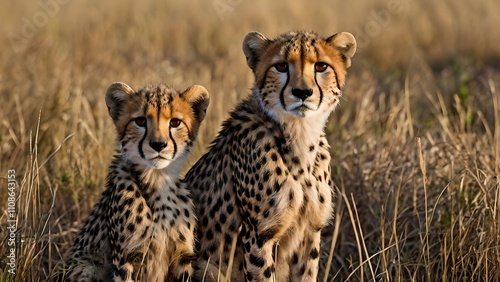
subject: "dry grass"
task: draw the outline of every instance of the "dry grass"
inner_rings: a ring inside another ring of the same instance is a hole
[[[7,207],[7,175],[10,168],[16,170],[17,190],[16,277],[8,273],[8,216],[6,207],[0,215],[0,281],[46,281],[61,263],[81,224],[101,191],[115,136],[104,103],[104,91],[110,82],[123,81],[138,88],[146,82],[165,81],[179,89],[196,83],[204,85],[213,96],[193,160],[199,157],[231,107],[249,92],[252,77],[239,46],[247,31],[258,30],[271,37],[290,29],[313,29],[327,36],[338,31],[353,31],[362,45],[354,59],[341,107],[333,114],[327,129],[332,148],[334,179],[337,191],[336,220],[324,233],[320,275],[324,281],[500,281],[500,60],[498,6],[495,0],[469,1],[393,0],[387,1],[297,1],[293,3],[257,1],[190,1],[180,5],[175,1],[75,1],[59,4],[44,24],[41,6],[27,1],[4,1],[0,6],[2,36],[0,40],[0,90],[2,101],[0,136],[0,206]],[[23,29],[30,38],[12,43],[10,31],[22,36]],[[24,27],[26,20],[39,23],[34,30]],[[227,8],[220,18],[213,3]],[[400,10],[390,13],[390,5],[400,5]]]

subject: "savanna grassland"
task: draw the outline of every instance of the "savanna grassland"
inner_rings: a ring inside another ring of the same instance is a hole
[[[500,7],[496,0],[463,1],[401,0],[377,1],[360,0],[258,1],[232,0],[146,1],[46,0],[40,1],[3,1],[0,5],[0,229],[0,281],[48,281],[62,262],[84,219],[102,191],[115,140],[115,132],[104,102],[104,92],[111,82],[122,81],[136,88],[161,81],[182,90],[195,83],[205,86],[211,94],[211,103],[191,161],[199,158],[236,102],[248,94],[253,78],[241,50],[241,42],[247,32],[257,30],[270,37],[295,29],[314,30],[327,37],[339,31],[350,31],[358,38],[359,47],[351,68],[341,104],[331,117],[326,129],[331,146],[333,177],[337,196],[334,223],[324,230],[319,281],[500,281],[500,44]],[[15,197],[9,199],[9,178],[16,180]],[[16,229],[9,228],[11,219],[16,219]],[[10,251],[14,243],[14,260]]]

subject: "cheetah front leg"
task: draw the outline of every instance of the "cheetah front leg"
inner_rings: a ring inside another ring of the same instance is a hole
[[[112,275],[113,282],[133,282],[132,276],[133,272],[133,268],[132,264],[128,263],[126,263],[117,268],[114,269],[114,273]],[[116,265],[114,262],[114,266],[116,267]]]
[[[242,232],[241,232],[244,254],[244,261],[245,281],[257,281],[262,282],[271,281],[275,281],[275,264],[273,254],[274,240],[269,240],[261,244],[263,238],[259,238],[259,235],[255,233],[256,228],[248,224],[244,223],[242,227]]]
[[[178,258],[173,262],[172,269],[172,277],[168,277],[167,281],[190,281],[194,271],[192,263],[196,258],[193,248],[193,244],[188,244],[184,242],[176,242],[176,247],[179,252]]]
[[[112,275],[114,282],[130,282],[134,281],[139,277],[147,277],[146,268],[142,266],[146,264],[148,248],[150,247],[151,239],[152,214],[144,199],[136,199],[133,201],[135,193],[130,189],[122,191],[122,193],[115,202],[111,204],[110,213],[108,224],[110,245],[111,249]],[[135,211],[136,215],[131,215],[131,211]],[[134,186],[130,185],[131,189]]]
[[[297,253],[293,255],[292,260],[290,263],[290,281],[292,282],[299,281],[303,282],[308,281],[317,281],[318,270],[319,266],[319,257],[321,233],[320,231],[314,231],[314,232],[306,230],[305,235],[300,245],[300,247]]]
[[[253,226],[251,218],[244,219],[240,236],[243,244],[245,273],[246,281],[278,281],[287,274],[280,273],[276,273],[275,249],[278,243],[292,227],[298,215],[300,201],[293,201],[291,195],[295,195],[298,199],[302,199],[301,190],[293,190],[293,185],[289,185],[285,184],[283,188],[271,198],[271,202],[277,199],[286,199],[264,211],[258,221]],[[284,266],[279,265],[279,270],[284,270]],[[280,259],[277,263],[284,263]],[[282,192],[286,193],[284,196]]]

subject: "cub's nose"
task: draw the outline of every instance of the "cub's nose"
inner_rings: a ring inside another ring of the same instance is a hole
[[[292,95],[304,101],[309,97],[312,95],[313,91],[312,89],[306,89],[292,88]]]
[[[154,150],[158,152],[162,151],[166,146],[167,148],[167,143],[164,141],[152,141],[152,139],[149,143],[150,147],[154,149]]]

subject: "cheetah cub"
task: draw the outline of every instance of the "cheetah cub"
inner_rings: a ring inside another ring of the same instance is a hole
[[[251,32],[243,40],[243,51],[255,78],[252,94],[245,100],[239,103],[226,121],[208,151],[188,172],[186,180],[192,191],[199,220],[197,232],[199,243],[196,248],[199,257],[195,265],[195,278],[206,281],[216,281],[230,278],[235,281],[316,281],[319,262],[321,229],[332,219],[332,183],[330,177],[330,154],[324,128],[330,114],[338,104],[346,78],[346,71],[356,50],[356,40],[350,33],[342,32],[326,38],[311,32],[289,32],[271,40],[257,32]],[[235,245],[234,260],[231,260],[231,248]]]
[[[117,130],[117,150],[110,166],[105,190],[100,199],[95,205],[70,251],[70,257],[66,266],[63,281],[188,281],[193,272],[191,263],[194,258],[194,239],[195,219],[191,195],[179,178],[179,174],[192,147],[209,103],[209,95],[205,88],[198,85],[192,86],[181,93],[162,84],[156,86],[148,85],[136,92],[126,84],[118,82],[110,85],[106,93],[106,103]]]

